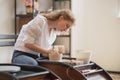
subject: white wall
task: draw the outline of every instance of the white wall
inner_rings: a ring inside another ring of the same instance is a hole
[[[0,35],[3,34],[14,34],[14,0],[0,0]],[[3,47],[1,48],[0,46],[0,63],[6,63],[10,62],[10,61],[12,54],[11,55],[13,47]]]
[[[120,35],[120,18],[117,18],[117,0],[72,0],[72,9],[77,19],[75,27],[73,27],[72,32],[72,56],[75,56],[76,50],[81,49],[88,50],[92,51],[92,61],[96,62],[98,64],[104,68],[104,69],[109,70],[116,71],[120,71]]]

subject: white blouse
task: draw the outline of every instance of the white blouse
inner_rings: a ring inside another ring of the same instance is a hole
[[[36,52],[31,50],[28,48],[27,48],[24,46],[26,42],[33,43],[38,45],[42,48],[44,49],[48,49],[52,48],[52,45],[56,38],[56,31],[53,29],[52,29],[50,34],[49,35],[48,26],[47,19],[43,16],[39,15],[38,14],[35,18],[28,23],[24,25],[23,26],[21,30],[17,40],[15,44],[15,50],[17,50],[29,53],[36,53]]]

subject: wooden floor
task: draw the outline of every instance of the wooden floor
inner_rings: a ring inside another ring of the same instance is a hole
[[[114,80],[120,80],[120,74],[116,73],[109,73],[110,75],[113,79]]]

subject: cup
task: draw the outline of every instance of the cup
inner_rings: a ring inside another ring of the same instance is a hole
[[[84,64],[88,64],[90,62],[91,56],[91,52],[90,51],[82,50],[78,50],[77,53],[76,57],[77,61],[80,61]]]

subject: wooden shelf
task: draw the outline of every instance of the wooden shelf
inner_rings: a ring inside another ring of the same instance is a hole
[[[29,17],[33,17],[33,14],[17,14],[16,17],[20,17],[24,18]]]
[[[27,23],[32,19],[33,19],[32,15],[17,15],[18,19],[17,17],[17,26],[16,24],[17,31],[18,35],[23,25]]]
[[[57,37],[70,37],[72,35],[57,35]]]

